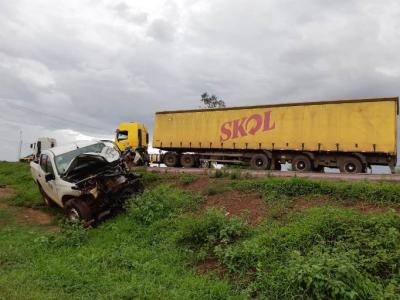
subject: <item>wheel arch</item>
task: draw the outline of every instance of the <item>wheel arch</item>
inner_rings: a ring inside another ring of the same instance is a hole
[[[366,156],[360,153],[356,152],[351,154],[353,155],[353,156],[359,159],[360,159],[361,163],[365,166],[368,165],[367,161]]]

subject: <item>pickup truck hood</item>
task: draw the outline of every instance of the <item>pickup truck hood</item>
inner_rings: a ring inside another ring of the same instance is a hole
[[[113,164],[119,159],[120,155],[116,150],[110,148],[111,150],[102,151],[101,153],[85,153],[77,156],[71,161],[63,175],[63,177],[68,177],[74,173],[87,173],[87,169],[96,170],[100,170],[104,167],[108,165]]]

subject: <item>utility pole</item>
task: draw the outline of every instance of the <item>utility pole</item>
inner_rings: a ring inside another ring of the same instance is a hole
[[[22,143],[22,130],[20,130],[19,133],[19,141],[18,150],[18,154],[17,161],[19,161],[21,157]]]

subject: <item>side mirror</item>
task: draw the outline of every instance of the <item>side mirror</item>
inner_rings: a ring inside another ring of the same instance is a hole
[[[55,175],[51,173],[46,173],[45,176],[45,181],[47,182],[55,179]]]

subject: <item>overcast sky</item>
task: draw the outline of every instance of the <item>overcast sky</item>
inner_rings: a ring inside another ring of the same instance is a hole
[[[139,121],[145,123],[151,131],[154,112],[159,110],[197,108],[201,94],[205,91],[218,95],[230,106],[274,103],[294,101],[392,96],[400,95],[400,0],[344,0],[328,1],[262,0],[154,1],[46,0],[0,0],[0,160],[15,160],[17,156],[18,134],[22,130],[24,144],[23,154],[29,153],[28,144],[39,136],[56,137],[60,143],[91,137],[111,137],[120,121]]]

